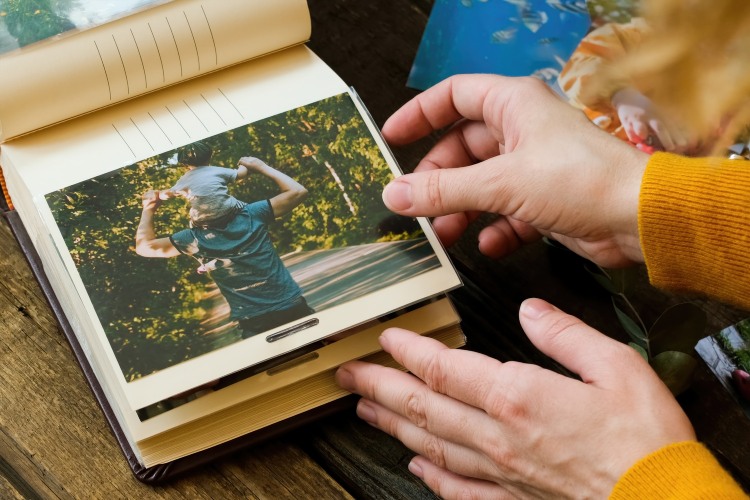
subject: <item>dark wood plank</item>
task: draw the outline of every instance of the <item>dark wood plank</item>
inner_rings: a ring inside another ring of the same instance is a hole
[[[369,498],[399,500],[431,499],[436,497],[417,478],[408,472],[407,466],[414,454],[399,442],[347,413],[320,422],[312,427],[306,438],[312,454],[321,464],[325,464],[328,471],[357,498]]]

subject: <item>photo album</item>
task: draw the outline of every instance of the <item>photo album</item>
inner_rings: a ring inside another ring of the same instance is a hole
[[[0,159],[4,195],[3,210],[136,477],[145,482],[157,482],[326,414],[347,394],[334,384],[334,370],[345,361],[360,359],[397,367],[376,341],[384,328],[398,325],[435,338],[454,348],[465,343],[456,312],[445,294],[462,283],[427,220],[394,215],[381,201],[382,188],[401,171],[361,100],[337,74],[305,46],[312,28],[306,0],[131,1],[113,7],[81,7],[47,16],[43,27],[9,9],[0,20]]]

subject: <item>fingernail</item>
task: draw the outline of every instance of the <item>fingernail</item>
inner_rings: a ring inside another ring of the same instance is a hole
[[[368,401],[361,399],[358,403],[356,411],[357,415],[363,420],[371,424],[375,424],[377,419],[376,414],[374,408],[370,405]]]
[[[420,465],[415,462],[413,458],[408,465],[408,470],[414,475],[420,479],[424,478],[423,477],[423,471]]]
[[[336,371],[335,378],[335,382],[343,389],[352,392],[354,388],[354,380],[353,376],[350,371],[344,368],[340,368]]]
[[[386,352],[390,352],[390,341],[388,338],[388,328],[381,333],[381,334],[378,339],[381,346]]]
[[[521,315],[529,319],[535,320],[539,319],[548,313],[554,310],[554,306],[543,300],[534,298],[525,300],[521,305],[520,312]]]
[[[412,194],[410,184],[404,180],[396,179],[388,184],[383,191],[383,201],[389,209],[396,211],[402,211],[408,209],[412,206]]]

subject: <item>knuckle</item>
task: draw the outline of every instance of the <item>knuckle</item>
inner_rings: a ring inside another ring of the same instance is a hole
[[[504,384],[505,390],[493,390],[487,396],[485,411],[493,418],[501,422],[510,422],[525,418],[527,411],[523,398],[516,387],[516,380],[522,379],[521,371],[523,370],[525,365],[515,362],[506,362],[501,367],[503,379],[507,381]]]
[[[566,314],[559,315],[556,315],[555,319],[548,325],[547,330],[552,338],[564,334],[573,328],[581,324],[580,320]]]
[[[420,393],[413,393],[409,395],[408,394],[405,405],[405,416],[416,425],[421,428],[425,428],[427,423],[425,408],[425,403],[424,394]]]
[[[426,188],[426,193],[429,204],[437,211],[442,212],[444,208],[443,189],[443,172],[439,169],[431,171],[431,175],[428,176],[428,180]]]
[[[430,434],[425,438],[424,447],[424,454],[432,464],[442,469],[446,469],[445,443],[442,439]]]
[[[516,454],[510,447],[501,445],[499,442],[488,443],[487,449],[484,451],[486,455],[493,463],[501,475],[508,480],[513,480],[519,476],[516,471],[516,467],[518,462],[518,457]]]
[[[466,485],[461,485],[463,486],[459,486],[457,490],[451,494],[449,498],[452,498],[458,500],[479,500],[483,498],[483,495],[478,491],[470,486]]]
[[[447,367],[450,362],[449,350],[441,350],[426,359],[422,370],[423,380],[428,387],[434,391],[444,394],[447,388],[449,375],[452,371]]]
[[[641,355],[633,348],[626,344],[617,342],[613,346],[613,348],[610,352],[608,357],[611,361],[610,365],[617,364],[621,364],[632,367],[639,370],[644,368],[638,365],[648,365],[648,364]]]
[[[356,388],[357,386],[356,392],[361,395],[369,399],[377,399],[377,391],[379,387],[377,377],[367,376],[355,378]]]

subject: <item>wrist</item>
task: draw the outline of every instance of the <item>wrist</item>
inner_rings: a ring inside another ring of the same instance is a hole
[[[616,211],[613,218],[614,222],[614,232],[621,250],[626,257],[634,263],[644,263],[644,256],[642,248],[639,221],[639,214],[641,187],[644,175],[650,156],[636,148],[623,144],[621,158],[619,162],[618,178],[613,179],[613,185],[619,187],[619,195],[613,196],[614,206]]]

